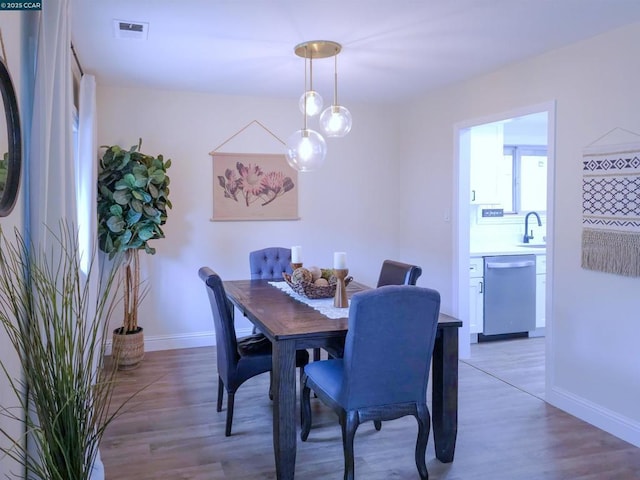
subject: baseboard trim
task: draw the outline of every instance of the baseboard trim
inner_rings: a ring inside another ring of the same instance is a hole
[[[546,401],[552,405],[570,414],[635,446],[640,447],[640,422],[635,421],[587,400],[561,388],[557,387],[553,387],[550,392],[549,389],[546,394]]]
[[[145,352],[159,351],[166,350],[212,346],[216,344],[215,331],[207,331],[205,332],[198,332],[190,334],[170,335],[164,335],[148,336],[145,332],[144,346]],[[252,333],[252,329],[249,327],[236,330],[237,337],[241,337]],[[106,354],[111,355],[112,340],[108,339],[106,346]]]

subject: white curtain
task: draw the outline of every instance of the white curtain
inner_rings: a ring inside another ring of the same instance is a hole
[[[84,275],[88,273],[90,259],[97,256],[97,252],[94,251],[97,246],[97,194],[96,190],[97,178],[97,152],[96,84],[94,75],[84,74],[81,79],[80,85],[76,163],[77,181],[77,214],[78,222],[79,244],[81,251],[81,265]],[[92,300],[91,305],[95,305],[98,298],[98,266],[96,262],[93,266],[94,271],[90,277],[90,293]],[[104,480],[104,468],[98,451],[96,460],[91,475],[91,480]],[[99,368],[96,364],[93,368]]]
[[[75,219],[76,206],[73,137],[71,125],[73,103],[72,88],[69,16],[68,0],[60,0],[53,2],[43,2],[38,24],[31,129],[28,152],[25,158],[25,195],[26,201],[25,218],[26,239],[37,248],[47,248],[51,242],[47,240],[47,227],[56,229],[63,218]],[[32,436],[27,436],[27,447],[32,454],[36,453]]]
[[[45,247],[46,227],[56,229],[62,219],[76,223],[76,177],[74,159],[73,134],[71,126],[73,107],[71,56],[70,46],[71,42],[68,0],[58,0],[54,2],[43,2],[38,34],[34,97],[27,179],[27,221],[28,235],[35,245]]]
[[[86,74],[81,77],[80,88],[78,130],[77,186],[78,190],[77,197],[79,240],[80,246],[83,250],[82,255],[84,273],[87,273],[88,261],[95,252],[93,252],[97,240],[97,194],[96,190],[97,176],[97,155],[98,151],[97,142],[96,95],[96,84],[94,76]]]
[[[86,74],[81,80],[77,146],[74,140],[73,123],[73,99],[71,58],[70,9],[68,0],[59,0],[52,2],[43,2],[38,35],[31,136],[26,178],[27,218],[28,237],[36,246],[47,247],[47,228],[56,230],[61,220],[78,228],[83,274],[87,274],[89,261],[95,252],[97,233],[96,208],[97,154],[95,77]],[[91,478],[95,480],[104,480],[104,471],[99,453]],[[90,277],[92,297],[97,300],[99,272],[95,271]]]

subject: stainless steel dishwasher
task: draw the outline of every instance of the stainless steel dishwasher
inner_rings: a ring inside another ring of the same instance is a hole
[[[532,254],[525,255],[509,255],[489,257],[484,257],[484,280],[485,284],[484,301],[484,322],[483,335],[501,335],[528,332],[535,329],[536,292],[536,256]]]

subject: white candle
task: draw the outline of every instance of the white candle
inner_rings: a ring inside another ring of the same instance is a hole
[[[334,252],[334,269],[345,269],[347,268],[346,259],[346,253],[344,252]]]
[[[291,249],[291,262],[294,263],[302,263],[301,248],[301,246],[292,246]]]

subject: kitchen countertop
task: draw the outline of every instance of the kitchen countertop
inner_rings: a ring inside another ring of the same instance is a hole
[[[470,256],[473,257],[494,256],[503,255],[524,255],[529,254],[546,255],[546,247],[530,247],[515,245],[477,245],[471,247]]]

